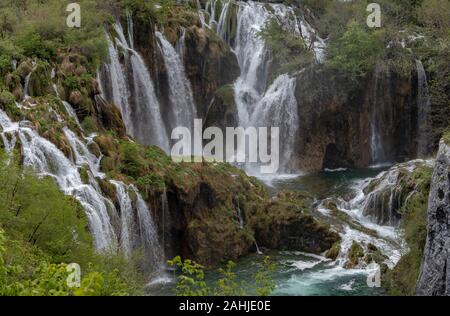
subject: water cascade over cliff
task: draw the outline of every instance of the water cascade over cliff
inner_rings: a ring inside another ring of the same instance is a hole
[[[132,250],[144,249],[145,253],[144,259],[148,266],[159,271],[162,264],[162,253],[155,227],[149,210],[137,191],[134,187],[129,188],[122,182],[111,180],[112,184],[116,187],[116,197],[119,202],[117,209],[111,199],[103,193],[99,181],[105,181],[106,177],[100,170],[100,157],[95,156],[88,148],[88,144],[95,135],[82,139],[67,127],[63,128],[64,135],[70,146],[72,157],[68,157],[52,143],[38,134],[32,127],[31,123],[26,121],[12,122],[4,111],[0,110],[0,124],[2,131],[2,140],[5,148],[9,153],[20,143],[23,164],[32,168],[41,176],[54,178],[59,187],[64,193],[75,197],[83,207],[87,216],[90,230],[93,236],[95,246],[98,251],[114,251],[118,245],[127,257]],[[133,227],[134,223],[138,224],[139,230]],[[136,196],[136,202],[132,202],[132,196]],[[115,225],[119,221],[121,225]]]
[[[418,94],[417,98],[418,118],[418,146],[417,155],[422,158],[429,154],[431,148],[430,139],[430,135],[431,125],[430,121],[431,111],[431,101],[429,93],[427,79],[423,64],[420,60],[416,60],[417,73],[418,79]]]
[[[197,115],[190,82],[186,77],[183,63],[180,56],[173,47],[160,32],[156,32],[156,36],[158,40],[159,47],[164,60],[167,71],[169,91],[170,110],[169,117],[169,130],[172,130],[176,127],[188,127],[192,131],[194,119]],[[183,34],[180,39],[180,51],[183,43]]]
[[[269,82],[269,72],[271,57],[263,39],[258,34],[269,19],[274,18],[286,29],[299,36],[304,37],[307,43],[312,43],[317,60],[322,60],[324,42],[318,37],[313,38],[314,32],[307,22],[298,19],[292,8],[281,4],[264,4],[250,1],[246,2],[218,1],[207,1],[205,10],[209,13],[209,27],[214,28],[221,37],[232,45],[240,66],[241,73],[234,85],[235,100],[240,125],[244,127],[279,127],[281,144],[280,149],[280,168],[279,172],[284,173],[296,170],[293,158],[299,121],[297,103],[295,96],[296,80],[287,74],[281,75],[272,82]],[[257,173],[253,166],[246,164],[246,172]],[[230,17],[236,15],[236,26],[231,25]],[[229,34],[235,29],[235,34]],[[221,11],[217,7],[221,5]],[[245,138],[239,141],[245,142]]]
[[[129,134],[143,143],[157,146],[168,152],[169,148],[169,138],[165,124],[162,118],[160,105],[155,92],[154,84],[147,67],[139,53],[132,49],[133,45],[132,40],[132,30],[129,30],[130,43],[128,43],[124,35],[121,25],[118,21],[115,25],[115,31],[117,35],[115,39],[116,44],[115,47],[112,40],[108,38],[109,48],[109,63],[105,65],[99,76],[102,83],[102,91],[106,99],[115,103],[121,110],[125,125]],[[119,56],[121,52],[124,56],[124,65],[120,64]],[[129,27],[133,26],[130,15],[129,17]]]

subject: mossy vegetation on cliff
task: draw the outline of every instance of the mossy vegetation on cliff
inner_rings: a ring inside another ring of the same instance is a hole
[[[410,179],[411,185],[415,185],[415,190],[404,203],[401,210],[402,218],[402,227],[404,231],[404,236],[409,248],[409,252],[404,255],[393,269],[388,271],[383,275],[382,282],[383,286],[388,289],[388,293],[394,295],[415,295],[416,285],[419,275],[426,239],[427,212],[428,200],[432,171],[432,167],[419,167],[413,173]]]

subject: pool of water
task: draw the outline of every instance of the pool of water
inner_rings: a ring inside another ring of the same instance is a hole
[[[277,251],[262,249],[263,254],[251,254],[239,260],[236,264],[235,271],[240,282],[246,284],[246,293],[253,294],[255,283],[254,276],[262,266],[262,262],[265,256],[269,256],[276,265],[276,271],[273,277],[276,283],[276,288],[272,295],[307,296],[315,296],[319,295],[332,296],[365,295],[383,295],[383,289],[367,286],[367,280],[369,276],[373,275],[373,271],[362,269],[345,269],[337,263],[320,256],[293,251]],[[331,197],[341,197],[350,199],[354,193],[354,185],[362,180],[374,177],[387,167],[355,170],[344,170],[297,176],[282,176],[278,178],[262,179],[267,185],[273,196],[282,190],[307,191],[318,201]],[[172,294],[174,283],[167,283],[151,291],[152,294]],[[206,274],[207,283],[213,284],[221,275],[213,271]]]

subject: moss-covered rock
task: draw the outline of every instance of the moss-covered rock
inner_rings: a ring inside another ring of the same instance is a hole
[[[212,126],[222,128],[224,131],[226,127],[234,127],[238,125],[237,109],[236,107],[234,90],[231,85],[225,85],[218,89],[215,93],[212,101],[208,108],[205,121],[205,127]]]
[[[48,64],[44,62],[38,62],[31,73],[29,80],[29,90],[28,92],[30,96],[36,97],[40,96],[44,96],[52,92],[51,81],[51,70]]]
[[[267,206],[254,217],[255,235],[259,245],[267,248],[274,249],[296,250],[319,254],[331,248],[334,244],[340,240],[340,235],[331,230],[328,224],[322,223],[313,217],[309,212],[312,202],[312,197],[301,193],[283,192],[274,199],[268,202]]]
[[[340,242],[336,242],[325,254],[325,257],[332,260],[336,260],[339,255],[341,247],[341,243]]]
[[[416,284],[419,276],[427,234],[427,212],[428,200],[432,175],[432,167],[422,167],[415,170],[410,177],[410,181],[414,184],[415,190],[403,203],[401,208],[402,220],[401,226],[404,231],[404,236],[409,248],[409,252],[402,257],[395,267],[382,275],[382,283],[390,295],[414,295],[416,290]]]
[[[351,269],[357,267],[360,263],[365,254],[364,249],[358,242],[354,241],[353,241],[352,245],[349,250],[347,256],[347,262],[343,266],[347,269]]]
[[[201,115],[205,115],[209,104],[218,88],[227,84],[232,84],[239,75],[240,71],[237,59],[235,55],[227,44],[211,30],[195,26],[191,26],[186,31],[185,46],[186,44],[185,59],[186,74],[191,81],[195,100],[198,106],[198,111]]]
[[[115,105],[105,101],[100,95],[95,95],[95,100],[98,120],[101,124],[104,129],[116,132],[120,136],[125,135],[126,131],[125,127],[120,110]]]

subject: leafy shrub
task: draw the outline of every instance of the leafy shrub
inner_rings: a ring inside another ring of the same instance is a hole
[[[287,72],[298,71],[305,65],[313,60],[313,56],[311,51],[304,39],[292,33],[285,30],[275,18],[271,18],[266,23],[259,33],[258,35],[262,37],[270,50],[275,63],[281,67],[273,67],[277,69],[275,76]]]
[[[180,271],[174,293],[178,296],[240,296],[252,294],[247,292],[249,291],[248,285],[243,282],[238,282],[237,276],[233,270],[235,265],[232,261],[228,261],[225,267],[218,270],[220,277],[214,284],[208,284],[205,280],[205,276],[204,267],[189,259],[183,260],[178,256],[168,262],[170,266],[177,267]],[[253,290],[260,296],[269,296],[275,289],[275,283],[272,277],[275,270],[275,264],[271,262],[270,257],[265,257],[259,270],[255,276],[255,285]]]
[[[383,43],[380,36],[381,34],[375,31],[368,31],[363,28],[356,22],[352,22],[348,28],[338,40],[332,44],[328,51],[329,58],[327,62],[329,67],[342,72],[349,74],[351,78],[356,79],[365,75],[368,71],[372,69],[383,50]]]

